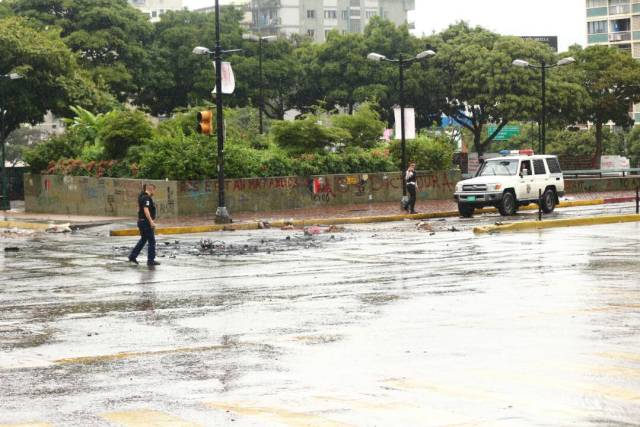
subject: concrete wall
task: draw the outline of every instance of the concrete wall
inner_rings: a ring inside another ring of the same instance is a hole
[[[66,177],[55,175],[26,175],[24,180],[25,194],[25,204],[27,212],[55,213],[77,215],[120,216],[135,217],[137,210],[137,198],[145,181],[157,184],[155,199],[160,219],[180,216],[193,216],[211,214],[216,211],[218,195],[217,181],[211,180],[195,181],[148,181],[124,179],[81,177]],[[310,177],[289,177],[234,179],[225,181],[226,204],[231,212],[255,212],[379,202],[397,202],[402,194],[400,173],[378,173],[372,174],[333,175]],[[455,185],[461,178],[458,171],[428,174],[423,172],[418,174],[419,200],[438,199],[451,199]],[[567,193],[631,190],[640,184],[640,177],[613,177],[600,179],[573,179],[565,181]]]
[[[602,192],[626,190],[635,190],[640,184],[640,177],[610,177],[606,178],[592,178],[570,179],[565,180],[565,190],[567,194],[574,193]]]
[[[143,180],[125,179],[61,176],[55,175],[33,175],[27,174],[24,179],[25,201],[26,212],[66,214],[71,215],[120,216],[135,216],[137,211],[137,200],[142,188]],[[176,201],[177,183],[170,181],[143,181],[155,183],[157,187],[155,199],[159,215],[163,217],[175,217],[178,213]]]
[[[234,179],[225,181],[225,201],[231,212],[254,212],[391,201],[399,201],[401,194],[401,178],[399,173],[333,175],[313,177],[289,177]],[[82,177],[66,177],[54,175],[25,175],[25,204],[27,212],[42,212],[81,215],[120,216],[134,216],[137,210],[137,197],[141,190],[143,180]],[[158,188],[155,198],[161,218],[210,214],[216,211],[218,196],[217,180],[203,180],[199,181],[144,181],[157,183]],[[455,184],[461,178],[458,171],[418,175],[419,199],[443,199],[451,197]]]

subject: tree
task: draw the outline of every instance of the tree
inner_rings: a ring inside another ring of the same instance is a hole
[[[215,72],[210,59],[192,53],[194,47],[203,46],[213,49],[214,38],[214,13],[208,14],[185,11],[174,11],[164,14],[155,26],[150,52],[152,65],[145,77],[145,81],[137,101],[138,104],[147,106],[153,115],[170,114],[174,109],[203,104],[203,100],[211,100],[211,92],[215,85]],[[243,13],[232,7],[223,7],[221,11],[221,42],[224,49],[241,47],[241,30],[239,24]]]
[[[73,103],[84,106],[106,105],[111,99],[99,91],[85,76],[78,67],[73,54],[61,40],[57,29],[42,30],[34,28],[31,21],[18,17],[10,17],[0,21],[0,73],[17,72],[25,78],[16,80],[0,79],[0,107],[7,110],[4,120],[4,135],[16,129],[23,123],[35,124],[40,122],[44,114],[49,110],[58,115],[65,115],[68,111],[68,104]]]
[[[525,41],[519,38],[501,36],[478,27],[472,28],[465,23],[460,23],[450,27],[439,36],[441,40],[437,49],[437,56],[432,59],[441,75],[431,90],[437,93],[440,110],[451,117],[462,126],[472,132],[475,150],[481,155],[489,148],[494,138],[510,120],[532,118],[540,111],[539,79],[534,72],[512,67],[512,60],[519,58],[550,63],[555,59],[549,48],[537,42]],[[487,125],[492,123],[496,125],[496,129],[491,135],[485,136],[484,131]]]
[[[61,29],[61,36],[65,42],[77,55],[82,66],[88,70],[94,82],[100,85],[104,84],[114,96],[123,101],[136,96],[145,83],[150,64],[147,46],[150,41],[153,27],[146,16],[134,8],[125,0],[14,0],[10,4],[16,14],[34,19],[41,24],[41,28],[45,29],[55,25]]]
[[[610,121],[626,129],[634,123],[628,111],[633,104],[640,102],[640,64],[628,54],[615,47],[597,46],[592,46],[583,50],[575,46],[572,52],[578,61],[578,70],[582,79],[582,84],[586,90],[589,102],[584,110],[581,118],[594,124],[595,130],[595,147],[594,168],[600,168],[600,158],[603,152],[603,126]]]

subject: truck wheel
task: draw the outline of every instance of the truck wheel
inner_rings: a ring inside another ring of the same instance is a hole
[[[503,195],[502,199],[498,206],[499,213],[503,216],[514,216],[517,210],[517,205],[514,194],[510,191],[506,191]]]
[[[556,204],[556,197],[555,192],[551,187],[545,190],[542,196],[541,207],[542,211],[547,214],[551,213],[554,211]]]
[[[469,218],[473,217],[473,216],[475,209],[472,205],[460,203],[458,203],[458,208],[460,215],[464,218]]]

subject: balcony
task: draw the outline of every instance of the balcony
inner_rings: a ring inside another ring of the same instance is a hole
[[[631,9],[630,5],[614,5],[609,7],[609,15],[629,14],[631,13]]]
[[[609,33],[609,41],[610,43],[621,42],[626,42],[631,40],[632,39],[631,34],[632,36],[631,32],[628,31],[626,32]]]

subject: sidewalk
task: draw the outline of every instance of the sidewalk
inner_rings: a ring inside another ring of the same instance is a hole
[[[255,212],[230,212],[234,223],[252,223],[260,220],[271,222],[297,220],[305,220],[335,218],[374,217],[403,214],[399,202],[391,202],[318,207],[280,211]],[[14,202],[12,204],[12,210],[0,213],[0,220],[21,222],[58,223],[69,223],[76,226],[120,223],[122,226],[136,222],[135,211],[128,217],[88,216],[66,215],[39,213],[24,213],[24,202]],[[609,202],[621,202],[630,201],[635,198],[635,191],[618,191],[616,192],[601,192],[570,194],[562,198],[561,201],[578,201],[601,200]],[[156,221],[160,227],[183,226],[194,226],[214,223],[215,211],[211,215],[194,217],[160,218]],[[457,204],[452,200],[437,200],[417,201],[416,210],[422,214],[434,214],[440,212],[457,212]]]

